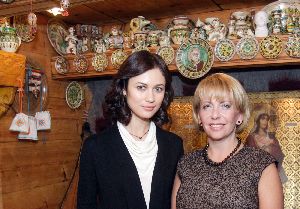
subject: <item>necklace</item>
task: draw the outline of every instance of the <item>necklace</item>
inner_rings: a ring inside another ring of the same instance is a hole
[[[202,155],[206,163],[207,164],[213,166],[219,166],[223,164],[236,153],[241,144],[241,139],[238,138],[238,142],[236,147],[234,149],[223,161],[219,162],[214,162],[208,158],[207,149],[208,151],[209,144],[206,145],[203,151],[203,154]]]
[[[149,128],[141,137],[133,134],[129,132],[128,133],[133,136],[139,139],[140,140],[149,132]]]

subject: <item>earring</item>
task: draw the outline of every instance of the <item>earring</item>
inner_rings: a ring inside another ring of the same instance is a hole
[[[237,125],[241,125],[242,121],[238,120],[237,123]]]
[[[202,126],[202,122],[200,122],[199,126]]]

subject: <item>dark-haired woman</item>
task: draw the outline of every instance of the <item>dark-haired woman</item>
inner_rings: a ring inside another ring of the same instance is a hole
[[[183,152],[182,140],[175,134],[163,130],[159,127],[168,122],[167,109],[173,97],[173,91],[171,85],[171,78],[167,67],[161,57],[146,51],[140,51],[132,54],[123,63],[114,79],[110,90],[105,97],[106,109],[114,124],[99,135],[93,136],[86,140],[82,150],[80,166],[80,177],[78,187],[78,194],[77,205],[78,209],[94,209],[98,208],[109,209],[170,209],[171,194],[177,163]]]

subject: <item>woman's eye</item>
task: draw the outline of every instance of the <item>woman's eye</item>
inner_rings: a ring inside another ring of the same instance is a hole
[[[144,86],[137,86],[137,89],[140,90],[145,90],[147,88]]]
[[[164,88],[160,87],[156,87],[155,90],[157,92],[163,92],[164,90]]]
[[[221,108],[228,109],[232,106],[230,105],[232,104],[224,103],[221,105],[223,107]]]
[[[212,105],[208,104],[204,104],[203,106],[202,104],[202,109],[207,109]]]

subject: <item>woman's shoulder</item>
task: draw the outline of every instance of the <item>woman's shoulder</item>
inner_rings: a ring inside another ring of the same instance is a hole
[[[109,127],[100,132],[101,133],[94,134],[88,137],[85,141],[86,146],[95,146],[95,145],[100,143],[104,143],[110,139],[114,137],[111,137],[117,133],[118,133],[118,130],[116,126],[113,126]]]
[[[247,146],[245,146],[242,153],[243,153],[242,157],[244,160],[248,160],[252,162],[260,164],[264,164],[268,165],[275,162],[276,161],[274,157],[272,155],[265,151],[259,148]]]
[[[198,161],[201,156],[202,156],[203,150],[204,149],[200,149],[187,153],[185,155],[184,154],[180,160],[182,162],[191,162]]]

